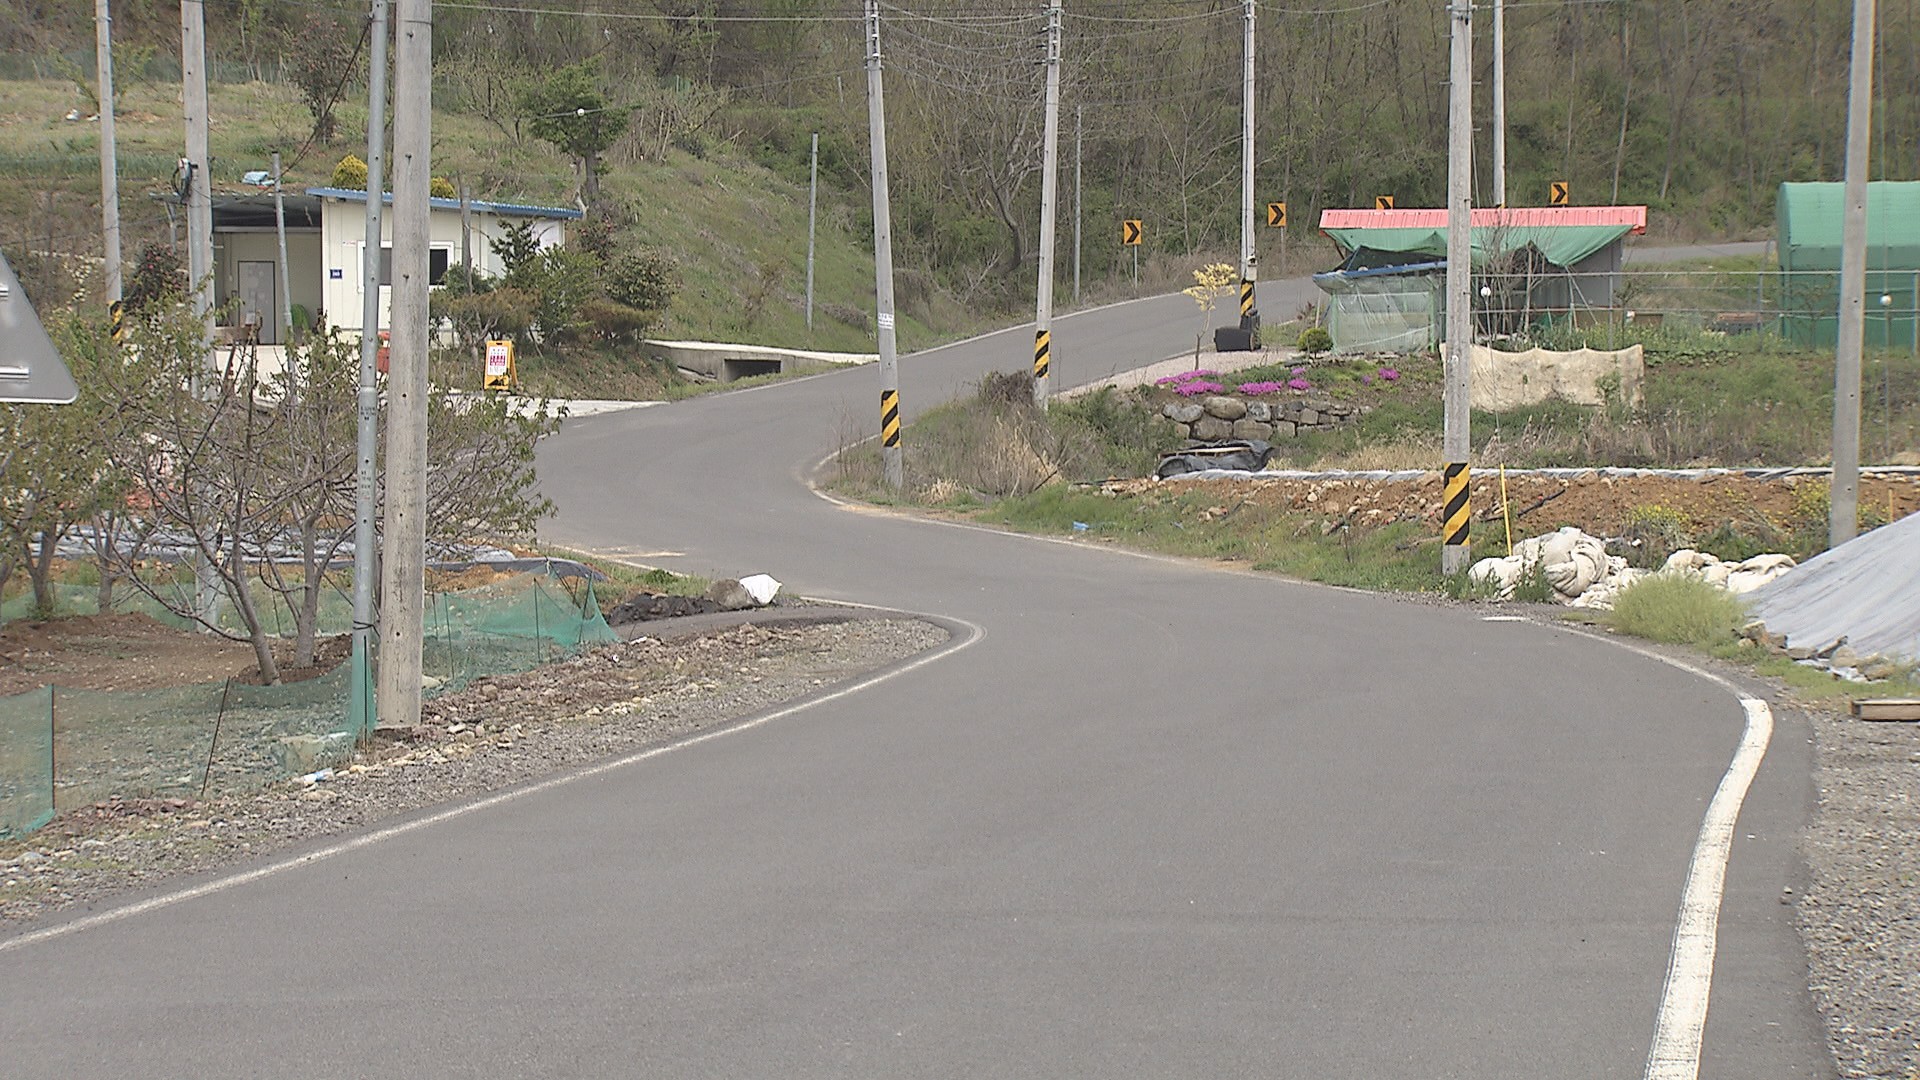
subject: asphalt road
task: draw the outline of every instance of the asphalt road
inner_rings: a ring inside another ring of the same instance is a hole
[[[962,628],[953,650],[895,678],[753,728],[428,825],[193,899],[0,952],[0,1077],[951,1077],[1631,1077],[1644,1069],[1693,841],[1742,730],[1742,711],[1724,689],[1623,648],[1469,609],[1413,603],[835,506],[808,492],[801,475],[842,441],[872,430],[878,377],[868,369],[572,422],[540,451],[544,486],[560,509],[549,539],[683,570],[772,573],[800,593],[936,612]],[[1799,874],[1792,844],[1808,804],[1805,729],[1785,715],[1736,831],[1702,1076],[1789,1077],[1830,1073],[1804,989],[1804,961],[1779,891]],[[1071,385],[1191,346],[1191,302],[1173,296],[1057,320],[1055,372]],[[989,367],[1024,367],[1032,331],[1019,329],[905,359],[901,387],[909,415],[961,389]]]

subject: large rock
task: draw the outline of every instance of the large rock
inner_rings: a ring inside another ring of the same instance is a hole
[[[1205,412],[1210,416],[1227,421],[1239,420],[1247,415],[1248,407],[1244,401],[1236,398],[1216,395],[1204,398],[1201,404]]]
[[[1209,415],[1202,417],[1193,423],[1192,430],[1195,439],[1203,441],[1216,441],[1232,438],[1234,434],[1234,424],[1226,420]]]
[[[1273,435],[1273,425],[1250,419],[1242,419],[1232,424],[1232,437],[1237,439],[1258,440],[1269,440]]]
[[[1188,401],[1168,402],[1163,408],[1163,415],[1167,418],[1183,424],[1189,424],[1200,419],[1205,413],[1204,409],[1199,403]]]
[[[1270,422],[1273,418],[1273,412],[1272,407],[1269,403],[1261,401],[1253,401],[1247,403],[1246,419],[1259,422]]]
[[[1275,438],[1295,438],[1297,428],[1295,422],[1288,420],[1276,420],[1273,425]]]
[[[723,611],[732,611],[745,610],[758,606],[750,592],[737,579],[717,579],[710,586],[707,592],[707,598],[712,601]]]

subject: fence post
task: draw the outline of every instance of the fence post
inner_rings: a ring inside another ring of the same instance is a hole
[[[57,685],[49,683],[48,687],[49,697],[49,739],[48,756],[49,778],[49,799],[48,808],[50,815],[57,816],[58,805],[57,764]]]
[[[233,678],[229,677],[225,682],[216,716],[216,720],[203,773],[203,780],[199,796],[202,801],[206,798],[210,777],[211,766],[214,760],[222,723],[228,703]]]

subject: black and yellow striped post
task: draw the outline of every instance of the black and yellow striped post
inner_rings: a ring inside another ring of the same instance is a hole
[[[1467,462],[1445,463],[1443,493],[1443,539],[1445,547],[1466,549],[1470,544],[1469,469]]]
[[[1250,279],[1243,279],[1240,283],[1240,314],[1243,326],[1253,317],[1255,302],[1255,282]]]
[[[116,345],[124,344],[127,332],[125,307],[123,301],[116,300],[109,305],[110,319],[110,332],[111,338]]]
[[[883,448],[891,450],[900,447],[901,433],[899,410],[899,393],[897,389],[883,389],[881,393],[881,432]]]
[[[1036,385],[1036,399],[1044,402],[1044,386],[1050,372],[1050,329],[1040,329],[1036,331],[1033,355],[1033,375]]]

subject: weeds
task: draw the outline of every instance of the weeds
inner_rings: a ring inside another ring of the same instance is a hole
[[[1656,574],[1641,579],[1620,592],[1608,622],[1615,630],[1656,641],[1709,648],[1729,641],[1746,617],[1745,605],[1737,596],[1702,580],[1679,575]]]

